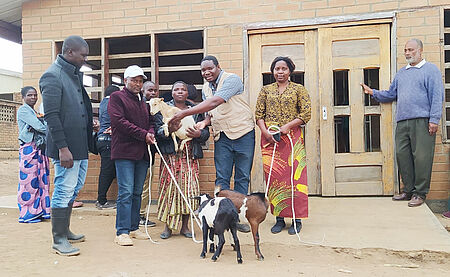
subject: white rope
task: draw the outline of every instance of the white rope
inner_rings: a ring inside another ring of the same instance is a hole
[[[304,241],[301,239],[297,230],[296,218],[294,204],[294,151],[294,147],[293,142],[291,137],[288,133],[287,136],[290,142],[291,150],[291,173],[290,177],[291,181],[291,205],[293,220],[294,229],[297,237],[300,242],[306,244],[316,245],[320,245],[324,242],[325,234],[323,234],[323,238],[322,238],[321,242],[310,242]],[[279,143],[275,143],[274,147],[274,151],[273,151],[271,164],[268,176],[268,178],[266,190],[266,198],[267,196],[268,188],[270,184],[270,179],[273,167],[273,163],[274,159],[276,146]],[[280,133],[280,127],[273,125],[272,125],[268,127],[268,132],[272,135],[279,133]],[[277,131],[271,131],[271,129],[275,129]]]
[[[270,182],[271,174],[272,172],[274,159],[275,155],[276,147],[278,143],[277,141],[274,145],[270,167],[268,177],[266,189],[265,193],[265,197],[268,198],[268,190]],[[268,130],[269,134],[274,135],[280,133],[280,127],[273,125],[272,125],[268,127]],[[272,131],[270,130],[274,129],[277,131]]]
[[[192,180],[192,169],[190,166],[189,158],[188,143],[185,143],[186,155],[187,164],[188,170],[188,186],[187,195],[190,195]],[[196,243],[201,243],[204,241],[197,241],[195,237],[194,225],[193,222],[194,218],[194,214],[192,213],[190,213],[191,222],[189,223],[191,224],[192,240]],[[192,210],[192,209],[193,208],[189,209]]]
[[[178,184],[174,175],[164,158],[156,142],[154,144],[165,166],[166,167],[180,194],[187,205],[189,209],[191,214],[195,214],[194,213],[191,206],[186,198],[182,192],[182,191]],[[196,222],[200,229],[202,229],[202,225],[201,224],[198,220],[197,217],[194,216],[194,218]]]
[[[151,199],[151,193],[152,173],[152,163],[153,161],[151,152],[150,145],[148,145],[148,150],[150,161],[150,170],[149,177],[148,198],[149,198],[147,206],[146,215],[146,219],[144,227],[145,229],[146,234],[150,241],[155,244],[159,244],[159,243],[153,240],[150,235],[148,231],[148,220],[150,211]]]

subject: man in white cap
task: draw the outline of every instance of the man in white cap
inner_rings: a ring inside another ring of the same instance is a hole
[[[139,212],[141,204],[141,196],[144,182],[149,166],[149,157],[146,145],[155,143],[153,125],[153,121],[149,113],[148,105],[142,100],[143,96],[141,90],[143,85],[144,79],[147,79],[142,69],[136,65],[132,65],[125,70],[124,77],[125,87],[121,90],[111,94],[108,106],[108,111],[111,121],[112,136],[111,151],[111,159],[115,161],[118,187],[116,224],[116,237],[114,241],[121,246],[132,246],[133,242],[130,238],[143,239],[147,239],[146,234],[139,230]]]

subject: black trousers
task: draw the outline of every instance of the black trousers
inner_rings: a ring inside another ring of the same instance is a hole
[[[102,205],[106,203],[107,201],[106,195],[111,184],[113,180],[116,176],[115,165],[114,161],[111,160],[111,141],[101,140],[103,141],[97,141],[97,148],[101,157],[101,166],[98,185],[98,194],[97,201]]]

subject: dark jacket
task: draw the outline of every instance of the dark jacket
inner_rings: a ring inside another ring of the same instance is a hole
[[[62,55],[58,55],[57,59],[47,70],[42,76],[39,82],[39,86],[42,94],[44,110],[45,114],[44,118],[47,123],[47,155],[52,158],[59,160],[59,149],[68,147],[72,155],[74,160],[88,159],[88,151],[94,151],[94,140],[92,135],[93,127],[93,123],[92,108],[89,96],[83,86],[83,75],[79,70],[79,68],[65,60]]]
[[[140,98],[125,88],[111,94],[107,109],[109,115],[111,120],[112,137],[111,150],[111,160],[121,159],[134,160],[144,160],[149,161],[148,148],[145,139],[147,133],[154,133],[152,116],[150,116],[149,107],[145,102],[139,100],[143,97],[140,92]]]
[[[162,127],[163,123],[161,113],[157,113],[154,118],[155,122],[156,137],[158,145],[163,155],[168,154],[175,154],[175,149],[172,137],[170,134],[167,138]],[[202,129],[200,137],[192,139],[192,151],[194,159],[198,159],[203,158],[203,152],[201,146],[203,144],[207,141],[210,135],[208,127]],[[204,114],[195,114],[193,116],[196,123],[204,120]],[[174,101],[172,100],[166,103],[174,107]],[[195,106],[190,102],[186,101],[186,105],[191,107]],[[178,140],[178,144],[180,145],[181,140]]]

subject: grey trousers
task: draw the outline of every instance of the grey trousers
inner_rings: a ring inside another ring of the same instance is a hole
[[[404,192],[418,195],[425,198],[430,188],[430,184],[435,145],[436,135],[431,136],[428,131],[428,118],[417,118],[401,121],[397,123],[395,139],[397,160],[400,175],[405,186],[404,188]]]

